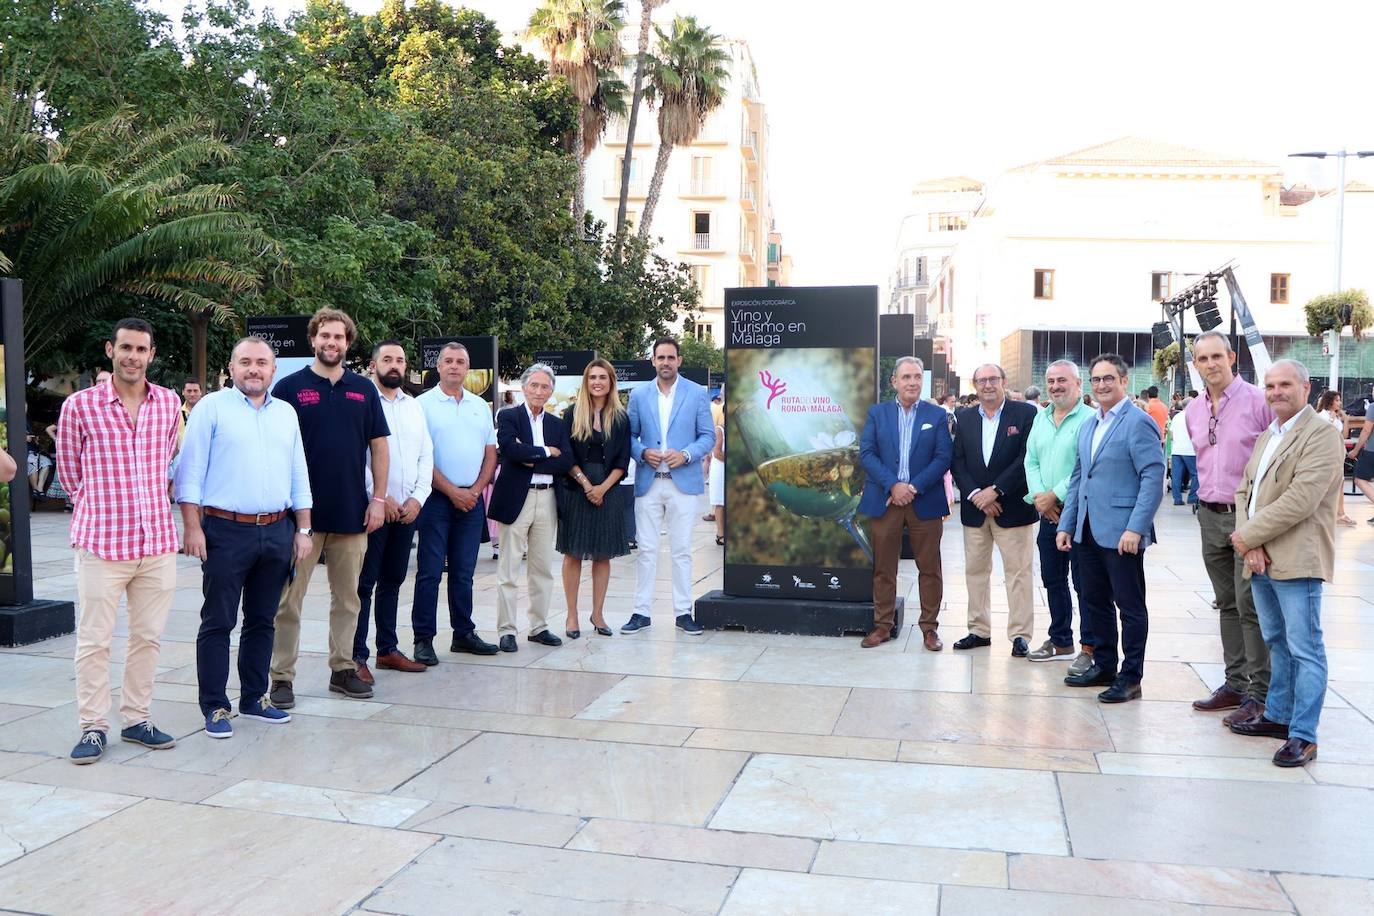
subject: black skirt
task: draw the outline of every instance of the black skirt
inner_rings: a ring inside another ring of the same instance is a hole
[[[585,560],[601,560],[627,555],[629,551],[623,502],[626,488],[617,485],[609,488],[600,506],[593,505],[578,486],[572,485],[564,478],[559,489],[559,513],[556,548],[559,553]],[[602,464],[589,462],[581,465],[581,469],[592,485],[600,485],[606,478],[607,472]]]

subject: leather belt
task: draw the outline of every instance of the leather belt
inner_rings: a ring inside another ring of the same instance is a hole
[[[535,490],[546,490],[552,488],[553,484],[542,483],[540,484],[530,484],[528,489]]]
[[[276,512],[251,514],[238,513],[209,506],[204,506],[203,510],[206,515],[245,524],[252,524],[258,526],[264,526],[272,524],[287,516],[288,510],[284,509]]]
[[[1199,500],[1199,505],[1213,512],[1224,514],[1233,514],[1236,510],[1235,505],[1230,503],[1214,503],[1203,500]]]
[[[653,473],[654,479],[671,479],[672,475],[671,472],[666,472],[661,471]]]

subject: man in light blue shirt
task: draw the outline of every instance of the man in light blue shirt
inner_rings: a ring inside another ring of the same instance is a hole
[[[418,516],[417,576],[411,615],[415,641],[414,660],[432,666],[439,663],[432,644],[437,632],[437,605],[439,585],[447,559],[449,616],[453,631],[450,651],[484,655],[496,654],[498,648],[478,637],[472,619],[473,576],[486,514],[483,492],[494,476],[496,464],[496,440],[490,404],[462,387],[470,364],[468,350],[459,342],[450,342],[441,350],[438,360],[439,384],[416,399],[423,408],[433,448],[433,488]]]
[[[311,554],[311,493],[302,440],[295,410],[268,394],[276,366],[274,350],[260,337],[246,337],[235,346],[229,367],[234,386],[201,399],[186,428],[173,488],[183,516],[185,553],[202,561],[204,601],[196,644],[200,708],[206,719],[205,732],[212,738],[232,738],[231,707],[226,693],[230,637],[242,602],[243,620],[238,653],[241,716],[270,724],[288,723],[290,715],[274,707],[267,695],[277,603],[295,562]]]

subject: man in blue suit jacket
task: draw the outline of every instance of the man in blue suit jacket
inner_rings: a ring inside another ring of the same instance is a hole
[[[504,652],[516,652],[518,574],[522,556],[526,558],[529,598],[527,640],[549,646],[561,645],[561,639],[549,631],[546,619],[552,595],[554,550],[557,522],[554,479],[572,468],[573,458],[567,423],[543,409],[553,392],[555,381],[553,370],[541,362],[528,366],[521,379],[525,405],[498,413],[496,423],[500,465],[487,515],[500,523],[501,546],[498,573],[498,611],[499,649]]]
[[[1162,499],[1164,464],[1157,423],[1131,401],[1126,386],[1128,372],[1125,361],[1117,354],[1103,354],[1091,361],[1090,380],[1099,408],[1081,427],[1077,455],[1056,537],[1058,549],[1067,552],[1078,542],[1081,565],[1081,612],[1090,616],[1094,644],[1093,665],[1084,672],[1064,678],[1069,686],[1109,686],[1097,696],[1102,703],[1118,703],[1140,698],[1148,624],[1143,558],[1145,548],[1155,540],[1153,518]],[[1118,673],[1117,618],[1114,606],[1120,609],[1122,662]]]
[[[861,437],[860,457],[866,477],[858,512],[870,518],[870,531],[874,554],[874,627],[862,642],[862,647],[875,647],[893,638],[897,573],[904,525],[909,532],[919,577],[920,622],[925,648],[935,652],[943,648],[937,633],[939,608],[944,596],[940,547],[944,521],[949,509],[942,478],[950,465],[952,446],[946,410],[921,400],[923,365],[919,358],[907,356],[897,360],[892,377],[897,399],[871,407]]]
[[[656,340],[652,353],[657,377],[655,384],[639,387],[631,393],[628,410],[631,452],[638,465],[635,483],[635,526],[639,548],[635,609],[620,631],[629,634],[650,626],[660,534],[665,516],[668,522],[672,567],[672,592],[677,628],[693,636],[703,632],[692,616],[692,593],[691,534],[700,496],[705,490],[701,461],[714,447],[715,437],[707,389],[679,375],[680,349],[676,339],[667,337]]]

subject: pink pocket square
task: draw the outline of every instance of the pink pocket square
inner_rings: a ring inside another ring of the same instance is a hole
[[[1009,426],[1007,430],[1007,435],[1010,436],[1018,435],[1019,431],[1016,426]]]

